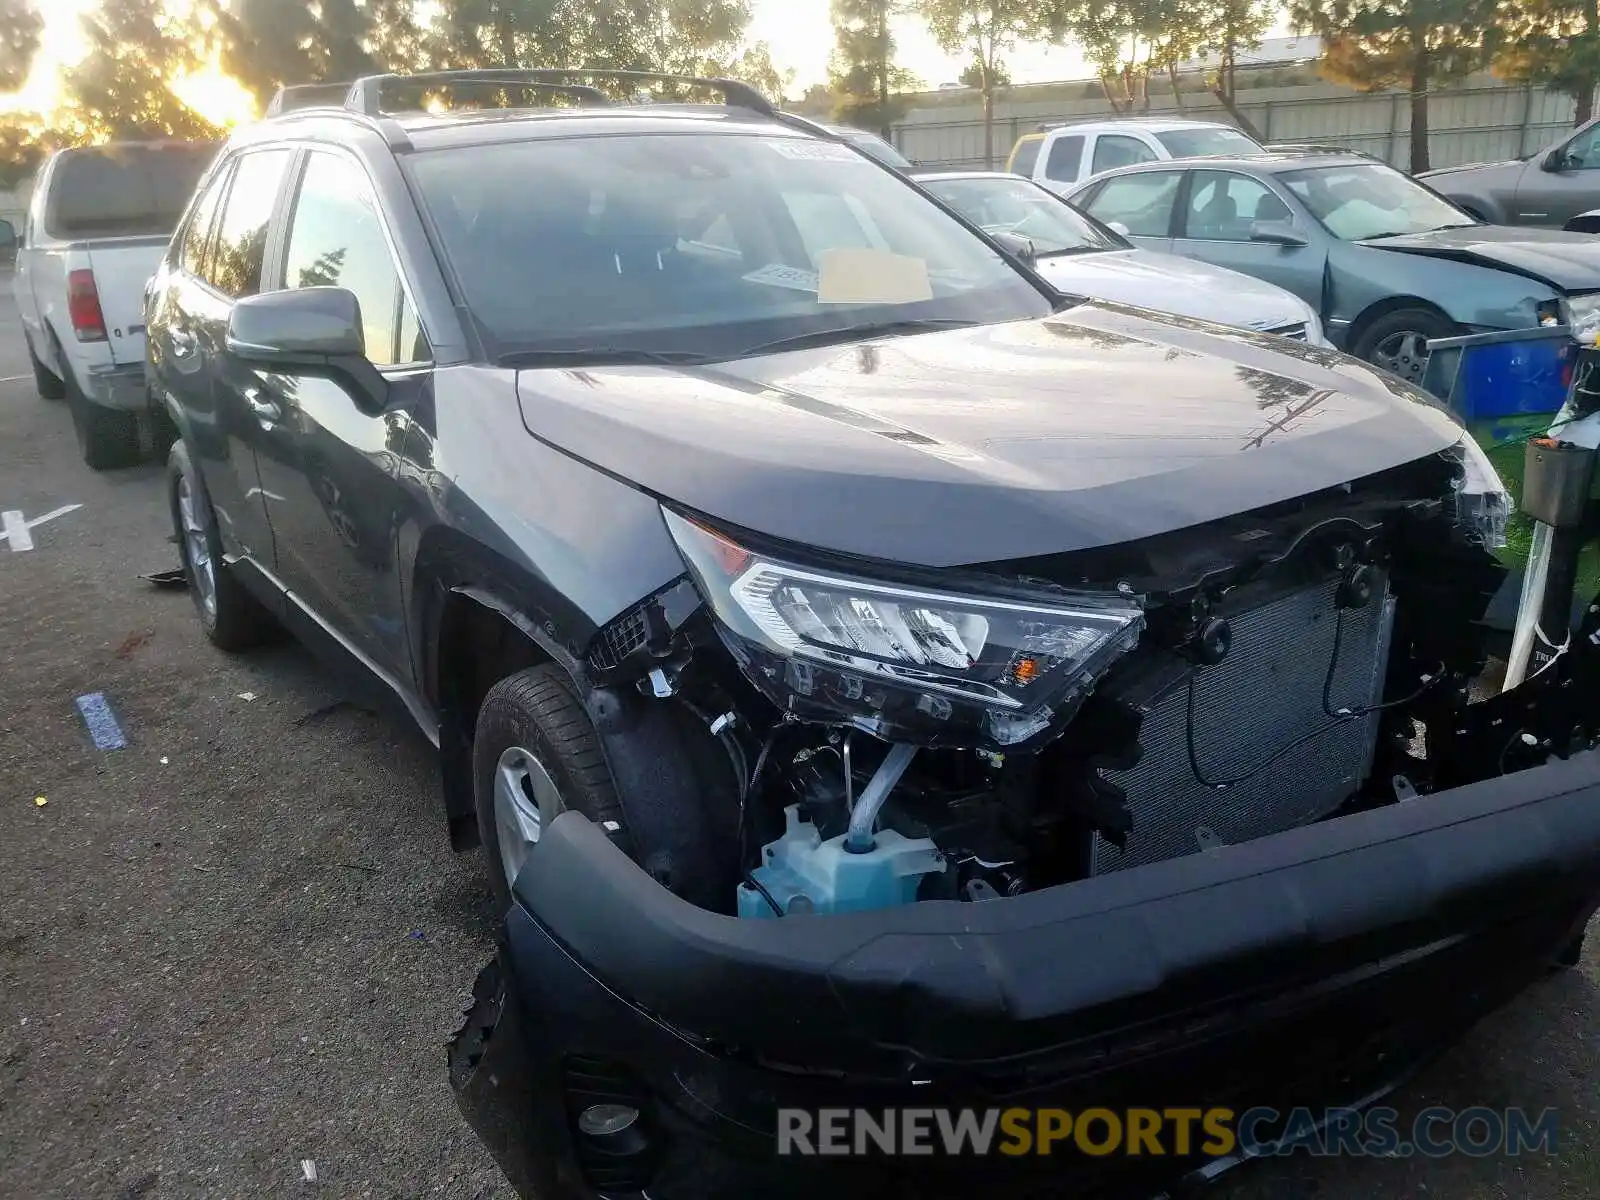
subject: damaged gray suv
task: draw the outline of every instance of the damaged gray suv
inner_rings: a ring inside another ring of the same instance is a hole
[[[357,81],[341,104],[296,106],[236,134],[203,182],[149,294],[150,379],[181,431],[170,469],[173,517],[202,625],[227,650],[288,626],[399,702],[440,749],[444,817],[459,848],[481,844],[504,915],[498,958],[481,976],[449,1061],[462,1109],[524,1196],[945,1195],[1139,1185],[1215,1161],[791,1159],[776,1155],[777,1110],[985,1104],[1338,1104],[1368,1099],[1575,948],[1600,895],[1600,791],[1583,651],[1503,696],[1478,686],[1509,501],[1483,455],[1446,413],[1398,379],[1327,349],[1135,308],[1059,296],[1000,243],[902,176],[739,84],[608,73],[481,72]],[[717,104],[671,98],[710,88]]]

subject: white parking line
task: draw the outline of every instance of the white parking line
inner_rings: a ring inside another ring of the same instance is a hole
[[[26,520],[20,511],[12,510],[0,512],[0,540],[9,541],[12,552],[32,551],[34,545],[30,529],[80,509],[82,504],[70,504],[31,520]]]
[[[8,377],[0,377],[0,384],[21,381],[31,378],[29,375],[19,375]]]

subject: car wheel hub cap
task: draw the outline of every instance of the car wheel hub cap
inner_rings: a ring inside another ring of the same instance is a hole
[[[182,528],[181,533],[193,583],[205,612],[212,617],[216,616],[217,608],[214,566],[206,533],[199,520],[193,495],[187,478],[180,477],[178,485],[178,503]]]
[[[508,886],[514,882],[532,848],[540,839],[544,825],[564,808],[557,787],[548,770],[530,751],[520,747],[511,747],[502,754],[497,765],[494,782],[494,811],[501,863]]]
[[[1406,331],[1394,334],[1382,341],[1375,350],[1373,356],[1376,364],[1411,382],[1420,384],[1426,371],[1429,358],[1426,335],[1415,331]]]

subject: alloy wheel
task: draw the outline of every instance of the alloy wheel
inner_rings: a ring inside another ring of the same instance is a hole
[[[513,884],[533,846],[540,840],[545,822],[555,817],[563,808],[559,790],[549,772],[533,753],[514,745],[502,754],[497,765],[494,780],[494,811],[500,858],[507,886]]]
[[[1421,384],[1427,368],[1429,357],[1426,334],[1412,330],[1402,330],[1394,333],[1383,339],[1373,350],[1372,359],[1375,364],[1414,384]]]
[[[202,606],[207,616],[214,619],[217,615],[217,594],[214,564],[207,534],[198,517],[197,508],[187,475],[180,477],[178,483],[178,504],[184,544],[192,579]]]

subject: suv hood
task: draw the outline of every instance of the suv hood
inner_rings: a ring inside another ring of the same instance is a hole
[[[1055,287],[1066,293],[1150,308],[1249,329],[1275,329],[1308,323],[1311,314],[1304,302],[1278,286],[1235,271],[1175,255],[1135,249],[1051,256],[1039,259],[1035,269]]]
[[[1584,292],[1600,289],[1600,240],[1592,235],[1544,228],[1480,225],[1371,239],[1359,243],[1370,248],[1449,259],[1510,271],[1567,292]]]
[[[523,422],[534,436],[618,478],[731,527],[846,554],[929,567],[974,564],[1117,544],[1234,515],[1349,481],[1446,449],[1463,436],[1460,427],[1422,393],[1342,355],[1268,336],[1096,301],[1044,319],[890,338],[701,367],[544,368],[516,373]]]

